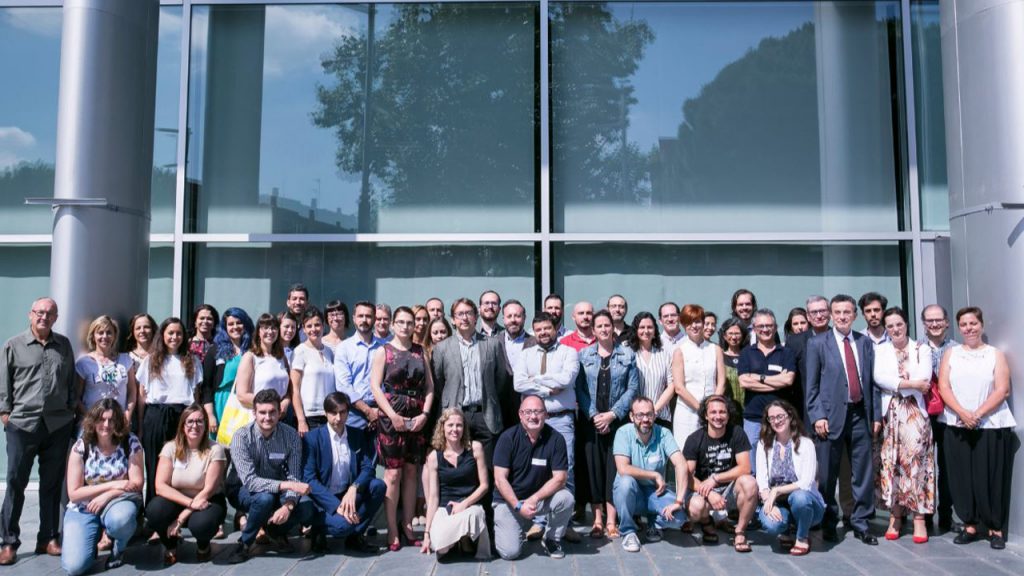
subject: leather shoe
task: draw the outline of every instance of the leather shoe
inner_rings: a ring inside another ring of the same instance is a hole
[[[840,541],[839,540],[836,526],[822,526],[822,538],[826,541],[835,543]]]
[[[6,566],[15,564],[17,557],[15,548],[11,545],[5,545],[0,548],[0,565]]]
[[[977,532],[969,532],[966,530],[962,530],[953,540],[954,544],[961,545],[968,544],[977,540],[980,538]]]
[[[314,531],[311,535],[312,542],[311,543],[311,552],[314,554],[325,554],[328,550],[326,534],[322,531]]]
[[[368,541],[366,537],[360,534],[356,534],[348,537],[345,541],[345,546],[346,550],[359,552],[376,554],[380,552],[380,548]]]
[[[35,554],[46,554],[52,556],[60,556],[62,552],[62,548],[59,542],[55,539],[52,539],[45,543],[38,543],[35,549]]]
[[[876,537],[869,532],[854,531],[854,537],[859,540],[865,544],[874,546],[878,545],[878,541]]]

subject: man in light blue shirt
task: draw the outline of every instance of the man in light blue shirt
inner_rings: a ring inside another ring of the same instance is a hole
[[[356,303],[353,312],[353,320],[356,330],[355,334],[338,344],[334,358],[334,368],[337,390],[346,394],[352,401],[352,408],[346,424],[355,428],[376,431],[377,421],[382,414],[376,406],[370,386],[371,361],[375,351],[383,346],[384,342],[374,335],[374,324],[376,308],[373,303],[362,301]]]
[[[671,431],[655,424],[655,413],[653,400],[639,395],[631,404],[630,419],[633,424],[620,427],[615,436],[613,450],[617,473],[613,486],[613,501],[619,516],[619,528],[622,535],[622,548],[628,552],[638,552],[641,547],[634,516],[638,514],[648,515],[648,527],[645,535],[648,542],[657,542],[663,538],[662,528],[680,528],[686,519],[683,507],[686,482],[686,463]],[[668,487],[665,481],[666,465],[670,460],[674,466],[676,487],[683,487],[684,492],[678,495]]]

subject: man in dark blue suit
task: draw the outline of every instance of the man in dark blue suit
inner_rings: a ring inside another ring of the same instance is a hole
[[[345,425],[352,402],[346,394],[334,391],[325,398],[324,406],[329,424],[308,432],[303,439],[303,478],[310,487],[310,496],[324,518],[326,532],[314,536],[313,549],[320,552],[326,551],[326,535],[346,539],[346,549],[367,552],[376,552],[380,550],[366,541],[363,535],[385,499],[385,483],[375,477],[376,453],[369,436],[362,430]]]
[[[856,302],[851,296],[842,294],[831,298],[830,307],[833,329],[815,336],[808,341],[806,353],[806,401],[807,421],[813,423],[818,461],[818,480],[827,506],[822,526],[824,539],[837,542],[836,526],[840,512],[835,497],[841,452],[846,449],[851,462],[853,494],[855,501],[852,519],[855,537],[866,544],[877,545],[877,538],[868,531],[868,521],[874,512],[874,476],[872,456],[872,426],[880,417],[874,398],[873,366],[874,352],[871,340],[851,329],[857,313]]]

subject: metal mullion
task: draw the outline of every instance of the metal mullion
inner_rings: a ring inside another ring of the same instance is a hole
[[[173,236],[172,283],[172,314],[180,313],[182,304],[182,296],[184,277],[183,265],[184,251],[184,223],[186,171],[186,155],[188,143],[188,108],[190,47],[191,37],[191,16],[192,0],[185,0],[182,5],[181,58],[180,69],[178,135],[176,160],[177,168],[175,194],[175,216]]]
[[[550,102],[550,31],[549,0],[540,0],[539,10],[540,42],[539,66],[538,70],[540,87],[540,142],[540,180],[539,184],[540,220],[540,245],[541,294],[537,301],[552,292],[552,280],[553,264],[551,260],[551,213],[552,209],[551,194],[551,181]]]
[[[917,143],[916,102],[915,104],[916,88],[914,77],[911,4],[911,0],[901,0],[901,12],[903,40],[904,96],[905,125],[907,148],[907,183],[910,200],[910,215],[912,280],[914,288],[914,316],[916,325],[925,304],[922,300],[924,283],[922,262],[923,256],[921,229],[920,185]],[[916,332],[921,335],[923,327],[919,325]]]

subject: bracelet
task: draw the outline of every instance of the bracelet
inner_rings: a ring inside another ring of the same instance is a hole
[[[523,501],[519,500],[517,502],[515,506],[515,510],[518,511],[520,511],[523,505]]]

